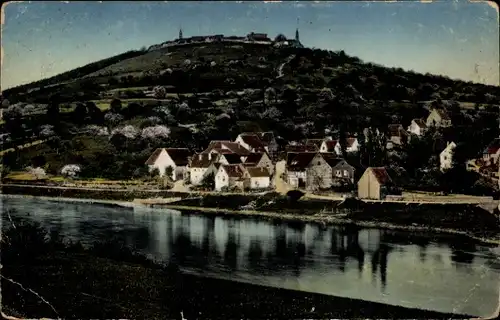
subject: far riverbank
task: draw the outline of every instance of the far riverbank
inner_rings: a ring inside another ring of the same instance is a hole
[[[432,204],[410,205],[395,203],[366,203],[352,199],[341,201],[318,199],[303,199],[292,203],[285,197],[272,193],[260,195],[199,195],[176,193],[166,194],[166,197],[153,199],[141,198],[133,198],[134,194],[129,192],[125,200],[109,200],[105,198],[111,193],[115,199],[119,199],[119,195],[108,192],[56,189],[48,187],[29,188],[8,186],[3,185],[3,197],[35,197],[49,201],[66,202],[82,202],[133,209],[148,208],[160,210],[168,209],[179,210],[188,210],[197,214],[240,217],[281,221],[318,223],[325,225],[355,225],[366,228],[379,228],[417,232],[431,232],[462,236],[466,236],[482,243],[500,244],[499,216],[488,212],[472,205],[456,204]],[[90,199],[89,195],[97,195]]]

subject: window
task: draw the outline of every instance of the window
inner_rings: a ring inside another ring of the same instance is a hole
[[[344,177],[347,177],[348,175],[348,171],[346,170],[344,170]]]

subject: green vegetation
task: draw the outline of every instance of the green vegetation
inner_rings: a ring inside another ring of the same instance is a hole
[[[194,151],[203,150],[211,140],[233,139],[244,130],[271,130],[281,137],[281,151],[286,141],[325,136],[325,131],[338,138],[356,134],[363,145],[363,128],[378,128],[385,134],[389,124],[400,123],[406,128],[414,118],[426,118],[430,106],[447,108],[453,122],[453,127],[430,132],[421,139],[412,139],[408,145],[394,152],[386,152],[384,138],[377,142],[367,142],[357,156],[345,156],[361,172],[365,166],[386,166],[405,174],[404,186],[413,189],[445,189],[450,192],[491,193],[493,187],[479,175],[465,172],[464,160],[480,156],[482,149],[498,135],[497,104],[500,98],[500,88],[456,80],[428,74],[423,75],[397,68],[387,68],[350,57],[342,51],[334,52],[319,49],[277,48],[249,44],[241,45],[209,43],[201,45],[185,46],[150,52],[133,53],[54,77],[49,82],[70,80],[68,75],[74,75],[70,82],[39,91],[25,92],[34,85],[6,90],[2,96],[12,104],[19,101],[44,106],[45,112],[27,115],[22,112],[27,106],[6,109],[4,131],[11,134],[11,147],[43,138],[48,143],[1,156],[4,164],[11,170],[21,171],[28,166],[46,166],[49,174],[58,175],[62,167],[70,163],[82,166],[80,177],[122,180],[147,176],[144,163],[156,147],[187,147]],[[444,174],[436,170],[436,158],[449,140],[458,144],[456,170]],[[145,98],[144,89],[151,89],[157,98]],[[283,77],[277,77],[282,65]]]

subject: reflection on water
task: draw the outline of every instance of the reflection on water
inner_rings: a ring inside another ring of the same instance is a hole
[[[56,230],[66,237],[88,243],[105,240],[120,241],[159,261],[175,261],[185,271],[204,275],[260,284],[321,293],[418,308],[483,316],[491,315],[498,303],[500,267],[498,249],[484,247],[458,237],[420,235],[401,232],[345,226],[326,227],[313,224],[290,224],[197,215],[166,210],[126,209],[84,204],[67,204],[37,200],[2,198],[4,210],[10,210],[12,216],[38,221],[51,230]]]

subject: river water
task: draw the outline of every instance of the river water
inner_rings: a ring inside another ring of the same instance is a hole
[[[500,272],[500,251],[498,247],[483,246],[458,236],[417,234],[407,232],[339,226],[326,227],[314,224],[276,223],[251,219],[207,216],[171,210],[112,208],[95,204],[54,202],[40,199],[1,197],[4,228],[7,209],[11,216],[40,223],[48,229],[57,229],[63,236],[88,243],[113,239],[124,242],[152,258],[161,261],[176,261],[184,271],[201,275],[270,286],[313,292],[422,309],[480,316],[489,316],[495,312],[499,302]]]

